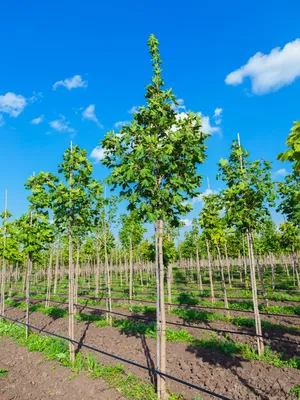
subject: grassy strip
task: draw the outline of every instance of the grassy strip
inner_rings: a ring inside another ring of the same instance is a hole
[[[218,351],[230,355],[240,356],[245,359],[252,360],[262,361],[275,366],[276,367],[288,367],[300,369],[300,358],[294,357],[289,359],[285,359],[284,355],[280,353],[274,353],[270,348],[266,346],[264,355],[259,356],[256,350],[252,348],[248,345],[235,342],[229,338],[227,334],[226,340],[222,340],[214,333],[200,339],[195,338],[185,330],[174,330],[170,328],[166,328],[166,339],[170,342],[183,342],[196,347],[206,348]],[[131,320],[122,319],[124,320],[114,320],[113,325],[128,334],[142,335],[156,340],[156,324],[153,322],[149,324],[143,323],[137,323]],[[101,325],[96,321],[96,326],[104,326],[103,322]]]
[[[69,347],[65,341],[46,336],[41,336],[32,332],[26,340],[24,327],[19,326],[5,320],[0,322],[0,336],[4,337],[8,337],[18,344],[27,347],[29,351],[33,351],[42,352],[50,360],[54,360],[66,367],[70,367],[73,371],[75,375],[81,372],[87,373],[90,377],[103,379],[112,387],[118,390],[124,396],[128,399],[152,400],[157,399],[157,397],[153,386],[144,382],[132,373],[126,373],[122,364],[118,364],[114,366],[106,366],[99,364],[93,356],[88,353],[84,354],[78,353],[73,365],[69,360]],[[169,398],[172,400],[178,400],[183,398],[180,395],[170,394]]]
[[[188,309],[178,308],[171,311],[171,313],[180,317],[186,321],[204,322],[205,321],[217,321],[219,320],[231,323],[237,326],[250,327],[255,327],[255,320],[250,318],[242,317],[238,317],[226,316],[222,314],[215,312],[205,311],[201,311],[193,309]],[[293,334],[300,334],[300,327],[289,327],[284,325],[271,323],[271,322],[261,320],[262,328],[267,328],[280,329],[286,332]]]

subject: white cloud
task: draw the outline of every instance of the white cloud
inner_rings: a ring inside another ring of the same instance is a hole
[[[36,125],[37,125],[43,122],[44,118],[44,115],[40,115],[42,116],[35,118],[30,121],[31,124]]]
[[[33,94],[28,100],[29,103],[33,103],[37,101],[39,101],[37,100],[43,98],[43,96],[42,92],[33,92]]]
[[[73,77],[69,78],[55,82],[53,86],[53,90],[56,90],[58,86],[63,86],[69,90],[76,88],[81,88],[79,87],[86,88],[88,84],[88,82],[86,81],[84,81],[80,75],[74,75]]]
[[[206,189],[205,191],[196,197],[192,199],[192,203],[194,204],[198,202],[202,202],[203,201],[203,197],[208,196],[212,194],[216,194],[219,192],[216,190]]]
[[[72,133],[76,132],[74,131],[76,130],[69,126],[70,124],[70,122],[66,120],[66,118],[62,115],[61,115],[59,120],[54,120],[48,123],[54,129],[60,132],[65,132]]]
[[[5,121],[2,114],[0,114],[0,127],[1,127],[5,125]]]
[[[201,118],[202,126],[201,131],[202,131],[207,134],[212,135],[215,133],[221,133],[220,127],[214,126],[211,125],[209,116],[204,116],[200,111],[199,113]]]
[[[225,80],[226,84],[233,85],[238,85],[242,83],[247,76],[251,79],[252,87],[252,92],[256,94],[264,94],[269,92],[278,90],[284,86],[292,83],[296,78],[300,76],[300,39],[296,39],[295,41],[287,43],[281,50],[279,47],[273,49],[269,54],[264,54],[259,52],[249,59],[245,65],[227,75]]]
[[[222,108],[216,108],[214,112],[214,116],[215,122],[217,125],[221,124],[222,120],[222,116],[223,110]]]
[[[124,127],[122,126],[130,124],[130,121],[119,121],[115,123],[114,126],[114,127],[118,129],[119,128]]]
[[[129,110],[128,111],[129,114],[133,114],[137,112],[138,110],[138,106],[131,106],[133,107]]]
[[[223,111],[223,109],[221,108],[216,108],[214,111],[214,117],[220,117]]]
[[[95,163],[97,163],[105,157],[105,149],[101,148],[100,146],[96,146],[92,151],[90,155],[91,158],[94,159]]]
[[[95,104],[91,104],[82,112],[82,116],[83,120],[89,120],[95,122],[100,128],[104,128],[103,127],[100,123],[95,114]]]
[[[178,105],[176,106],[172,105],[172,109],[178,112],[181,110],[186,110],[186,106],[184,104],[184,100],[180,98],[178,99],[177,100]]]
[[[287,175],[287,172],[285,168],[283,168],[278,170],[274,173],[275,178],[277,176],[283,176]]]
[[[192,226],[192,221],[188,219],[183,219],[179,220],[183,223],[184,223],[185,226],[188,227]]]
[[[12,92],[8,92],[4,95],[0,95],[0,112],[6,113],[13,117],[18,117],[19,114],[23,112],[24,109],[28,103],[25,97],[21,95],[16,95],[16,94]]]

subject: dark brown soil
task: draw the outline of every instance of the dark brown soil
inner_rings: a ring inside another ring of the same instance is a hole
[[[257,361],[248,361],[213,350],[201,348],[181,343],[173,343],[167,342],[167,373],[233,399],[238,400],[256,399],[271,400],[292,399],[293,397],[289,395],[290,389],[300,382],[300,371],[292,368],[279,368]],[[98,328],[89,323],[78,323],[75,328],[76,334],[76,340],[153,368],[155,362],[156,346],[155,341],[141,335],[133,336],[111,327]],[[68,322],[67,318],[55,319],[48,317],[41,313],[36,312],[30,315],[32,325],[57,333],[67,335],[68,329]],[[168,386],[172,391],[183,394],[186,399],[192,399],[196,392],[179,384],[168,381]],[[125,369],[132,372],[146,380],[153,379],[147,372],[136,367],[125,364]],[[23,319],[25,314],[23,310],[17,309],[8,309],[8,315],[17,319]],[[113,364],[117,362],[107,356],[96,354],[97,359],[104,364]],[[212,398],[205,394],[201,394],[201,400]],[[84,395],[85,400],[90,398]]]
[[[34,352],[29,352],[26,348],[17,345],[7,338],[0,338],[0,368],[4,368],[8,370],[7,376],[0,378],[0,400],[62,400],[88,400],[111,399],[113,400],[124,399],[115,389],[110,388],[106,382],[100,379],[92,379],[85,375],[79,374],[71,380],[69,378],[72,374],[71,370],[63,367],[52,361],[46,361],[42,354]]]

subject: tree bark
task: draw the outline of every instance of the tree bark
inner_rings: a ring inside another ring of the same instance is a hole
[[[248,230],[247,235],[248,251],[249,255],[250,267],[250,271],[252,290],[253,305],[255,318],[255,325],[257,338],[257,342],[258,354],[261,355],[264,353],[264,345],[262,336],[262,332],[260,315],[258,306],[257,293],[256,277],[255,264],[253,249],[253,239],[251,230]]]
[[[166,373],[166,318],[165,309],[164,286],[164,274],[163,251],[163,221],[161,218],[158,222],[158,249],[159,257],[158,255],[159,275],[159,279],[160,301],[160,370],[162,373]],[[166,389],[166,379],[163,377],[161,377],[160,388],[160,398],[163,400],[168,400],[168,395]]]
[[[209,276],[210,284],[211,298],[211,302],[214,303],[215,301],[214,291],[213,280],[212,268],[210,252],[209,244],[207,239],[206,238],[206,243],[208,258]]]

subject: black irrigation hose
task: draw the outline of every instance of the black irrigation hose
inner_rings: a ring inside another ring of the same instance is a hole
[[[240,310],[232,308],[219,307],[195,305],[184,303],[179,304],[175,303],[170,303],[166,302],[165,305],[170,305],[176,307],[195,308],[200,309],[211,309],[225,311],[236,312],[243,313],[254,314],[254,311],[250,310]],[[300,315],[292,314],[277,314],[265,312],[260,311],[260,315],[272,316],[276,317],[295,318],[297,319],[300,318]],[[93,300],[102,300],[104,297],[98,297],[86,295],[79,295],[79,297],[88,299]],[[156,301],[150,300],[145,300],[133,299],[130,301],[139,303],[143,302],[144,303],[156,304]],[[129,302],[129,298],[110,297],[111,299],[120,302],[124,301],[125,302]],[[59,293],[58,295],[62,297],[68,295]],[[33,292],[38,295],[40,294],[44,294],[46,293]],[[23,289],[20,293],[21,292],[25,292]]]
[[[277,292],[284,291],[300,293],[298,289],[276,289]],[[93,286],[90,287],[78,286],[78,289],[89,290],[94,290],[97,289]],[[200,292],[200,289],[188,289],[188,285],[187,287],[181,288],[177,288],[179,289],[186,290],[187,288],[189,292]],[[114,290],[112,287],[111,291],[117,293],[121,293],[125,294],[127,292],[126,288],[125,290]],[[37,285],[33,284],[33,286],[42,288],[46,288],[46,284],[44,285]],[[107,289],[104,287],[99,289],[100,292],[105,292]],[[142,292],[137,294],[141,295],[145,295],[150,294],[146,292]],[[222,289],[216,289],[215,292],[218,293],[222,293]],[[234,290],[246,290],[246,288],[234,288]],[[230,297],[230,299],[242,299],[239,297]],[[258,287],[258,292],[262,291],[262,289]],[[280,301],[291,301],[289,300],[277,300]],[[156,287],[154,286],[150,286],[150,289]],[[247,300],[249,298],[242,298],[243,300]],[[222,296],[220,296],[216,298],[222,298]],[[205,289],[203,290],[209,290],[209,288]],[[249,300],[251,300],[250,297]]]
[[[45,329],[36,327],[30,324],[8,317],[4,315],[0,314],[0,317],[5,319],[28,327],[51,336],[53,336],[70,342],[79,346],[84,347],[95,352],[105,355],[123,362],[140,368],[159,375],[172,380],[179,383],[205,393],[220,399],[227,400],[232,400],[229,398],[210,391],[199,386],[175,377],[171,375],[162,372],[156,369],[150,368],[136,362],[129,360],[123,358],[107,352],[71,339],[70,338],[47,331]]]
[[[241,335],[253,337],[257,338],[260,337],[265,340],[275,341],[298,346],[300,345],[300,342],[295,341],[287,339],[278,338],[274,337],[270,338],[263,335],[258,335],[255,333],[251,333],[236,331],[225,330],[213,328],[203,327],[198,326],[194,325],[189,325],[168,321],[167,320],[165,324],[187,328],[191,328],[201,330],[211,331],[219,333],[224,333]],[[97,307],[92,307],[80,304],[73,304],[78,308],[100,311],[132,319],[140,320],[148,322],[157,322],[156,320],[136,315],[129,315],[116,312],[112,311],[108,311]],[[67,305],[67,302],[63,302],[56,300],[50,300],[50,302],[59,304],[63,304]],[[39,300],[38,302],[46,301],[44,299],[30,298],[33,300]],[[13,297],[18,298],[17,295]],[[19,299],[24,299],[23,297]]]
[[[245,310],[239,310],[231,308],[219,307],[209,306],[193,305],[185,303],[180,304],[174,303],[167,303],[167,302],[164,304],[179,307],[183,306],[184,307],[192,308],[205,309],[214,309],[218,310],[234,312],[247,313],[253,314],[254,312],[255,311]],[[293,318],[300,318],[300,315],[290,314],[277,314],[264,312],[260,312],[261,315],[273,316],[277,317],[277,316]],[[148,300],[141,300],[133,299],[130,301],[139,302],[143,302],[147,303],[156,304],[156,301]],[[99,297],[98,297],[83,295],[82,295],[78,297],[87,298],[88,298],[92,300],[103,299]],[[110,299],[115,300],[120,300],[129,302],[129,298],[117,298],[119,297],[113,298],[113,297]]]

